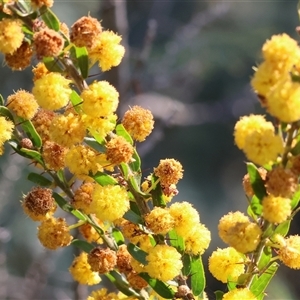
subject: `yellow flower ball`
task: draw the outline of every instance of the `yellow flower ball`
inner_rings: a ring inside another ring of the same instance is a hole
[[[224,294],[222,300],[255,300],[257,299],[254,295],[249,289],[245,288],[238,288],[233,290],[232,290]]]
[[[67,79],[58,73],[49,73],[40,78],[35,81],[34,86],[32,92],[36,99],[38,103],[42,108],[50,110],[57,110],[67,105],[72,91],[69,85],[71,81]]]
[[[293,269],[300,269],[300,236],[296,235],[292,235],[285,239],[285,245],[281,247],[278,253],[279,257],[280,260],[287,266]]]
[[[150,251],[146,257],[148,263],[145,267],[146,272],[152,277],[160,280],[165,281],[171,280],[175,277],[179,275],[181,270],[183,266],[180,253],[178,253],[176,249],[170,246],[166,245],[157,245],[148,250]]]
[[[209,270],[214,277],[224,283],[228,283],[228,280],[236,282],[239,276],[244,273],[245,269],[245,262],[244,255],[238,252],[232,247],[230,247],[223,249],[218,249],[212,253],[212,254],[209,258]]]

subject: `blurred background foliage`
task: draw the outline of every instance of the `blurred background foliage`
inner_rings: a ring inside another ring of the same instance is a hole
[[[242,178],[246,172],[244,155],[235,147],[233,140],[233,126],[240,116],[252,113],[263,113],[248,82],[253,73],[252,67],[261,62],[260,49],[265,40],[276,34],[285,32],[297,39],[295,28],[299,24],[296,6],[298,1],[174,1],[107,0],[95,1],[56,0],[53,9],[60,19],[70,26],[80,17],[88,14],[101,20],[103,26],[121,34],[127,53],[120,67],[102,75],[96,68],[89,81],[107,79],[120,90],[120,119],[127,107],[137,104],[152,110],[156,120],[156,128],[147,141],[138,146],[142,158],[145,177],[162,158],[175,158],[183,164],[185,171],[184,177],[178,186],[180,192],[176,199],[192,202],[199,212],[201,220],[212,232],[212,242],[204,258],[206,266],[208,255],[218,247],[225,247],[217,233],[218,221],[222,215],[235,210],[245,211],[247,204],[241,184]],[[32,165],[7,150],[0,160],[0,299],[85,299],[87,290],[73,282],[67,270],[76,252],[72,247],[53,252],[43,249],[36,237],[37,224],[27,218],[20,207],[20,199],[30,190],[31,184],[25,179]],[[283,266],[268,290],[267,299],[300,299],[299,271],[292,271]],[[21,88],[31,91],[32,87],[30,67],[24,72],[11,72],[2,61],[0,72],[0,91],[4,98]],[[218,283],[207,273],[208,284],[207,293],[214,300],[213,290],[227,288]],[[292,230],[293,234],[300,233],[300,219],[295,218]]]

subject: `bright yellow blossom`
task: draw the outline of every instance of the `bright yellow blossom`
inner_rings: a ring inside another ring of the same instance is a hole
[[[285,243],[280,249],[278,253],[279,257],[280,260],[287,266],[293,269],[300,269],[300,236],[296,235],[292,235],[294,236],[289,236],[288,238],[284,239]]]
[[[236,288],[224,294],[222,299],[225,300],[255,300],[257,299],[249,289],[245,288]]]
[[[0,155],[4,154],[3,153],[3,144],[12,137],[12,133],[14,128],[14,126],[13,122],[9,120],[2,116],[0,116]]]

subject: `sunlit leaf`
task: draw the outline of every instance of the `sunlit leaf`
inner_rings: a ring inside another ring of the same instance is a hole
[[[28,180],[39,185],[39,186],[48,187],[52,185],[52,181],[39,174],[35,173],[29,173],[29,175],[27,177]]]
[[[44,6],[40,8],[40,13],[41,17],[47,26],[48,27],[51,29],[56,30],[54,31],[59,31],[60,27],[60,23],[58,18],[57,17],[53,12],[53,11],[48,8],[49,7]]]
[[[112,236],[117,244],[119,246],[123,244],[124,244],[124,242],[125,240],[123,235],[121,231],[115,228],[113,228],[112,232]]]
[[[4,106],[0,106],[0,115],[7,118],[13,122],[14,124],[14,119],[12,114],[11,113],[9,109]]]
[[[257,265],[259,270],[263,270],[269,263],[272,257],[272,251],[270,247],[264,247],[264,248],[261,254]]]
[[[177,249],[178,252],[183,253],[185,246],[183,238],[177,234],[177,232],[173,229],[168,233],[171,246],[172,246]]]
[[[127,249],[128,251],[134,259],[138,261],[144,265],[147,265],[148,263],[146,259],[146,257],[148,254],[137,246],[131,243],[130,242],[127,246]]]
[[[205,287],[206,283],[204,269],[201,256],[192,256],[191,259],[191,285],[193,293],[196,296],[202,293]]]
[[[21,125],[23,129],[26,133],[32,142],[33,144],[36,148],[40,148],[42,145],[42,140],[40,136],[37,132],[34,126],[30,120],[23,120],[22,118],[21,123]]]
[[[154,291],[162,297],[166,299],[173,299],[174,297],[175,292],[170,288],[163,282],[159,280],[151,278],[148,274],[149,273],[140,273],[139,276],[143,278],[153,289]]]
[[[76,112],[79,113],[81,112],[81,108],[82,100],[79,95],[78,95],[76,91],[72,90],[72,92],[70,96],[70,100]]]
[[[71,244],[75,246],[85,252],[88,253],[93,249],[95,248],[94,246],[86,241],[75,239],[73,240],[72,240]]]
[[[116,134],[119,136],[121,136],[128,142],[132,145],[133,145],[133,141],[130,135],[126,130],[122,124],[118,124],[116,127]]]
[[[274,262],[264,271],[264,273],[260,276],[255,278],[250,287],[250,291],[257,297],[261,296],[264,292],[266,288],[269,284],[271,280],[275,274],[279,266],[278,263]]]
[[[300,189],[298,189],[294,194],[291,200],[291,209],[293,210],[298,206],[300,199]]]
[[[286,236],[288,234],[290,227],[291,220],[287,220],[283,222],[278,225],[275,229],[274,234],[279,234],[283,236]]]
[[[111,176],[105,173],[101,172],[98,172],[94,175],[90,174],[89,176],[93,178],[96,182],[102,186],[110,185],[114,185],[118,184],[117,180]]]
[[[4,106],[4,99],[2,95],[0,93],[0,106]]]
[[[247,163],[247,169],[249,176],[251,185],[255,195],[261,201],[267,195],[266,190],[264,183],[256,166],[252,163]]]
[[[74,47],[75,49],[75,53],[78,66],[80,70],[81,74],[84,79],[88,77],[89,69],[89,64],[88,53],[86,47]]]
[[[254,195],[251,200],[251,203],[250,204],[252,212],[256,215],[259,216],[262,214],[262,207],[261,200],[256,197],[258,196]]]

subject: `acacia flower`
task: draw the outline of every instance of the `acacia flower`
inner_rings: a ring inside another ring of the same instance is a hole
[[[125,52],[125,48],[120,44],[122,38],[118,35],[111,31],[104,31],[97,37],[93,47],[89,51],[89,58],[91,59],[92,65],[98,61],[99,66],[103,72],[111,69],[111,68],[119,65],[123,57]]]
[[[181,255],[179,254],[175,248],[167,245],[157,245],[154,247],[150,248],[146,259],[148,263],[145,267],[146,272],[152,277],[160,280],[165,281],[171,280],[175,277],[179,275],[181,270],[183,266],[181,259]]]
[[[3,18],[0,22],[0,52],[4,53],[5,54],[11,54],[15,51],[20,47],[22,43],[24,38],[24,34],[22,30],[22,24],[21,20],[17,19],[11,19]]]
[[[284,243],[278,252],[279,258],[285,265],[293,269],[300,269],[300,236],[296,235],[292,235],[285,239],[284,238]]]
[[[132,271],[128,273],[127,272],[126,278],[130,285],[135,289],[140,290],[147,287],[148,285],[148,283],[140,276],[139,276],[137,272],[133,271]]]
[[[111,300],[120,299],[116,293],[108,293],[107,289],[105,288],[101,288],[101,289],[90,292],[92,293],[88,296],[87,300]]]
[[[75,44],[78,47],[85,47],[89,50],[95,45],[98,37],[101,33],[102,32],[102,28],[98,20],[97,19],[90,16],[84,16],[77,20],[71,27],[71,33],[70,38],[71,42]]]
[[[122,187],[118,185],[109,185],[103,186],[96,184],[93,191],[92,196],[92,202],[90,206],[91,211],[100,219],[104,221],[114,221],[122,217],[129,208],[129,199],[126,190]]]
[[[82,142],[85,136],[86,130],[80,116],[72,113],[68,113],[67,115],[57,115],[52,121],[51,125],[49,129],[49,133],[50,139],[64,147],[69,148],[74,145]]]
[[[12,137],[12,133],[14,128],[14,126],[13,122],[9,120],[2,116],[0,116],[0,155],[4,154],[3,153],[3,144]]]
[[[135,140],[141,142],[145,140],[148,135],[152,132],[154,125],[153,115],[152,115],[151,111],[150,111],[139,106],[133,106],[132,108],[127,111],[126,112],[122,120],[122,123],[125,128],[132,137]]]
[[[54,142],[50,141],[46,141],[43,145],[42,152],[42,156],[46,166],[49,170],[52,170],[57,171],[63,169],[65,166],[65,157],[67,150],[66,148]]]
[[[101,274],[107,273],[115,268],[117,263],[117,257],[116,252],[108,248],[103,249],[99,247],[97,247],[92,250],[88,255],[88,260],[87,260],[91,267],[91,270],[95,272],[99,272]]]
[[[20,47],[17,48],[13,53],[5,55],[5,64],[13,70],[17,70],[20,71],[24,69],[30,65],[32,56],[33,56],[33,50],[30,44],[24,41],[23,41]]]
[[[89,182],[84,182],[74,193],[74,197],[72,200],[72,206],[76,209],[80,209],[87,214],[93,213],[92,212],[90,207],[92,200],[92,194],[94,189],[95,183]]]
[[[106,152],[107,158],[113,165],[117,165],[123,163],[128,163],[131,159],[134,152],[134,148],[133,147],[130,143],[126,141],[124,137],[120,136],[114,136],[110,141],[106,143]]]
[[[209,270],[214,277],[224,283],[228,283],[228,280],[236,282],[239,276],[244,273],[245,268],[244,261],[245,263],[244,255],[238,252],[232,247],[229,247],[224,249],[218,249],[212,253],[212,254],[209,258]]]
[[[48,140],[50,139],[49,134],[49,129],[51,125],[53,120],[56,115],[53,111],[43,109],[39,109],[37,113],[32,120],[32,122],[36,130],[40,136],[43,142],[43,143]]]
[[[174,219],[170,213],[169,209],[165,208],[158,207],[154,207],[151,211],[150,213],[145,216],[145,222],[148,228],[155,234],[165,234],[172,230],[175,224]]]
[[[106,155],[97,152],[93,149],[87,146],[82,145],[78,145],[72,147],[67,153],[65,159],[65,164],[74,175],[81,179],[87,180],[89,178],[88,175],[90,173],[95,174],[99,171],[103,171],[103,166],[108,165],[109,163],[106,158]]]
[[[281,223],[285,221],[290,216],[292,211],[291,208],[291,200],[288,198],[281,197],[277,197],[273,195],[269,195],[265,197],[264,197],[262,202],[263,210],[263,215],[264,219],[265,219],[271,223]]]
[[[102,238],[101,237],[97,231],[95,230],[93,226],[88,223],[85,223],[79,227],[79,231],[84,238],[89,242],[94,242],[98,244],[102,244],[103,242]],[[95,221],[98,226],[103,226],[103,223],[94,216],[93,219],[94,223]]]
[[[100,276],[99,276],[98,272],[94,272],[91,270],[91,266],[89,265],[87,257],[88,257],[87,253],[83,252],[79,255],[79,256],[75,257],[69,269],[69,271],[73,278],[75,280],[81,284],[92,285],[98,284],[101,280]]]
[[[32,71],[34,76],[33,77],[33,82],[34,82],[39,79],[46,75],[47,74],[51,73],[46,67],[44,63],[40,62],[32,69]]]
[[[36,99],[38,103],[42,108],[50,110],[57,110],[67,105],[70,96],[72,92],[69,86],[69,84],[71,81],[65,78],[59,73],[49,73],[40,78],[35,81],[34,86],[32,92]]]
[[[172,204],[169,209],[170,209],[170,213],[172,216],[175,222],[174,227],[176,231],[179,235],[183,237],[188,235],[190,231],[194,226],[200,222],[200,219],[199,214],[195,208],[193,208],[191,204],[187,202],[178,202],[173,204]]]
[[[183,236],[185,247],[185,252],[194,254],[195,255],[202,255],[209,245],[211,240],[211,234],[209,230],[202,223],[198,223],[190,230],[189,234]]]
[[[169,186],[172,184],[177,184],[179,180],[183,177],[183,169],[181,163],[177,161],[174,159],[162,159],[164,160],[160,160],[159,165],[155,168],[154,169],[154,173],[160,180],[161,185],[164,186]]]
[[[218,225],[219,235],[223,241],[238,251],[242,253],[246,253],[254,251],[257,247],[261,239],[262,231],[259,226],[255,223],[250,222],[249,218],[242,213],[238,211],[233,213],[231,212],[221,218]]]
[[[53,217],[51,217],[46,220],[42,222],[40,226],[38,228],[38,238],[43,246],[51,250],[56,250],[57,248],[62,247],[68,246],[71,242],[73,238],[70,234],[66,221],[62,218],[57,219]]]
[[[56,204],[54,199],[52,196],[52,190],[46,188],[34,187],[28,194],[24,196],[22,203],[22,207],[23,207],[25,213],[34,221],[40,221],[45,220],[48,218],[55,212],[56,208]]]
[[[294,172],[289,169],[286,169],[282,167],[277,167],[267,173],[266,181],[265,185],[268,193],[273,195],[274,196],[280,196],[286,198],[290,198],[294,194],[298,187],[298,177]]]
[[[53,2],[55,1],[52,0],[31,0],[31,4],[35,7],[39,8],[45,5],[47,7],[51,7],[53,6]]]
[[[64,45],[64,39],[59,33],[52,29],[46,27],[46,28],[41,30],[37,32],[33,35],[34,45],[35,51],[38,59],[42,59],[44,57],[55,57],[59,55],[63,49]]]
[[[117,252],[117,267],[120,272],[126,274],[132,271],[131,260],[131,256],[127,249],[127,246],[124,244],[120,246]]]
[[[257,299],[251,291],[247,288],[236,288],[224,294],[222,299],[225,300],[255,300]]]
[[[32,119],[37,112],[38,108],[38,105],[36,100],[32,94],[24,90],[20,90],[15,93],[11,95],[7,98],[7,107],[13,111],[16,115],[20,117],[28,120]]]

